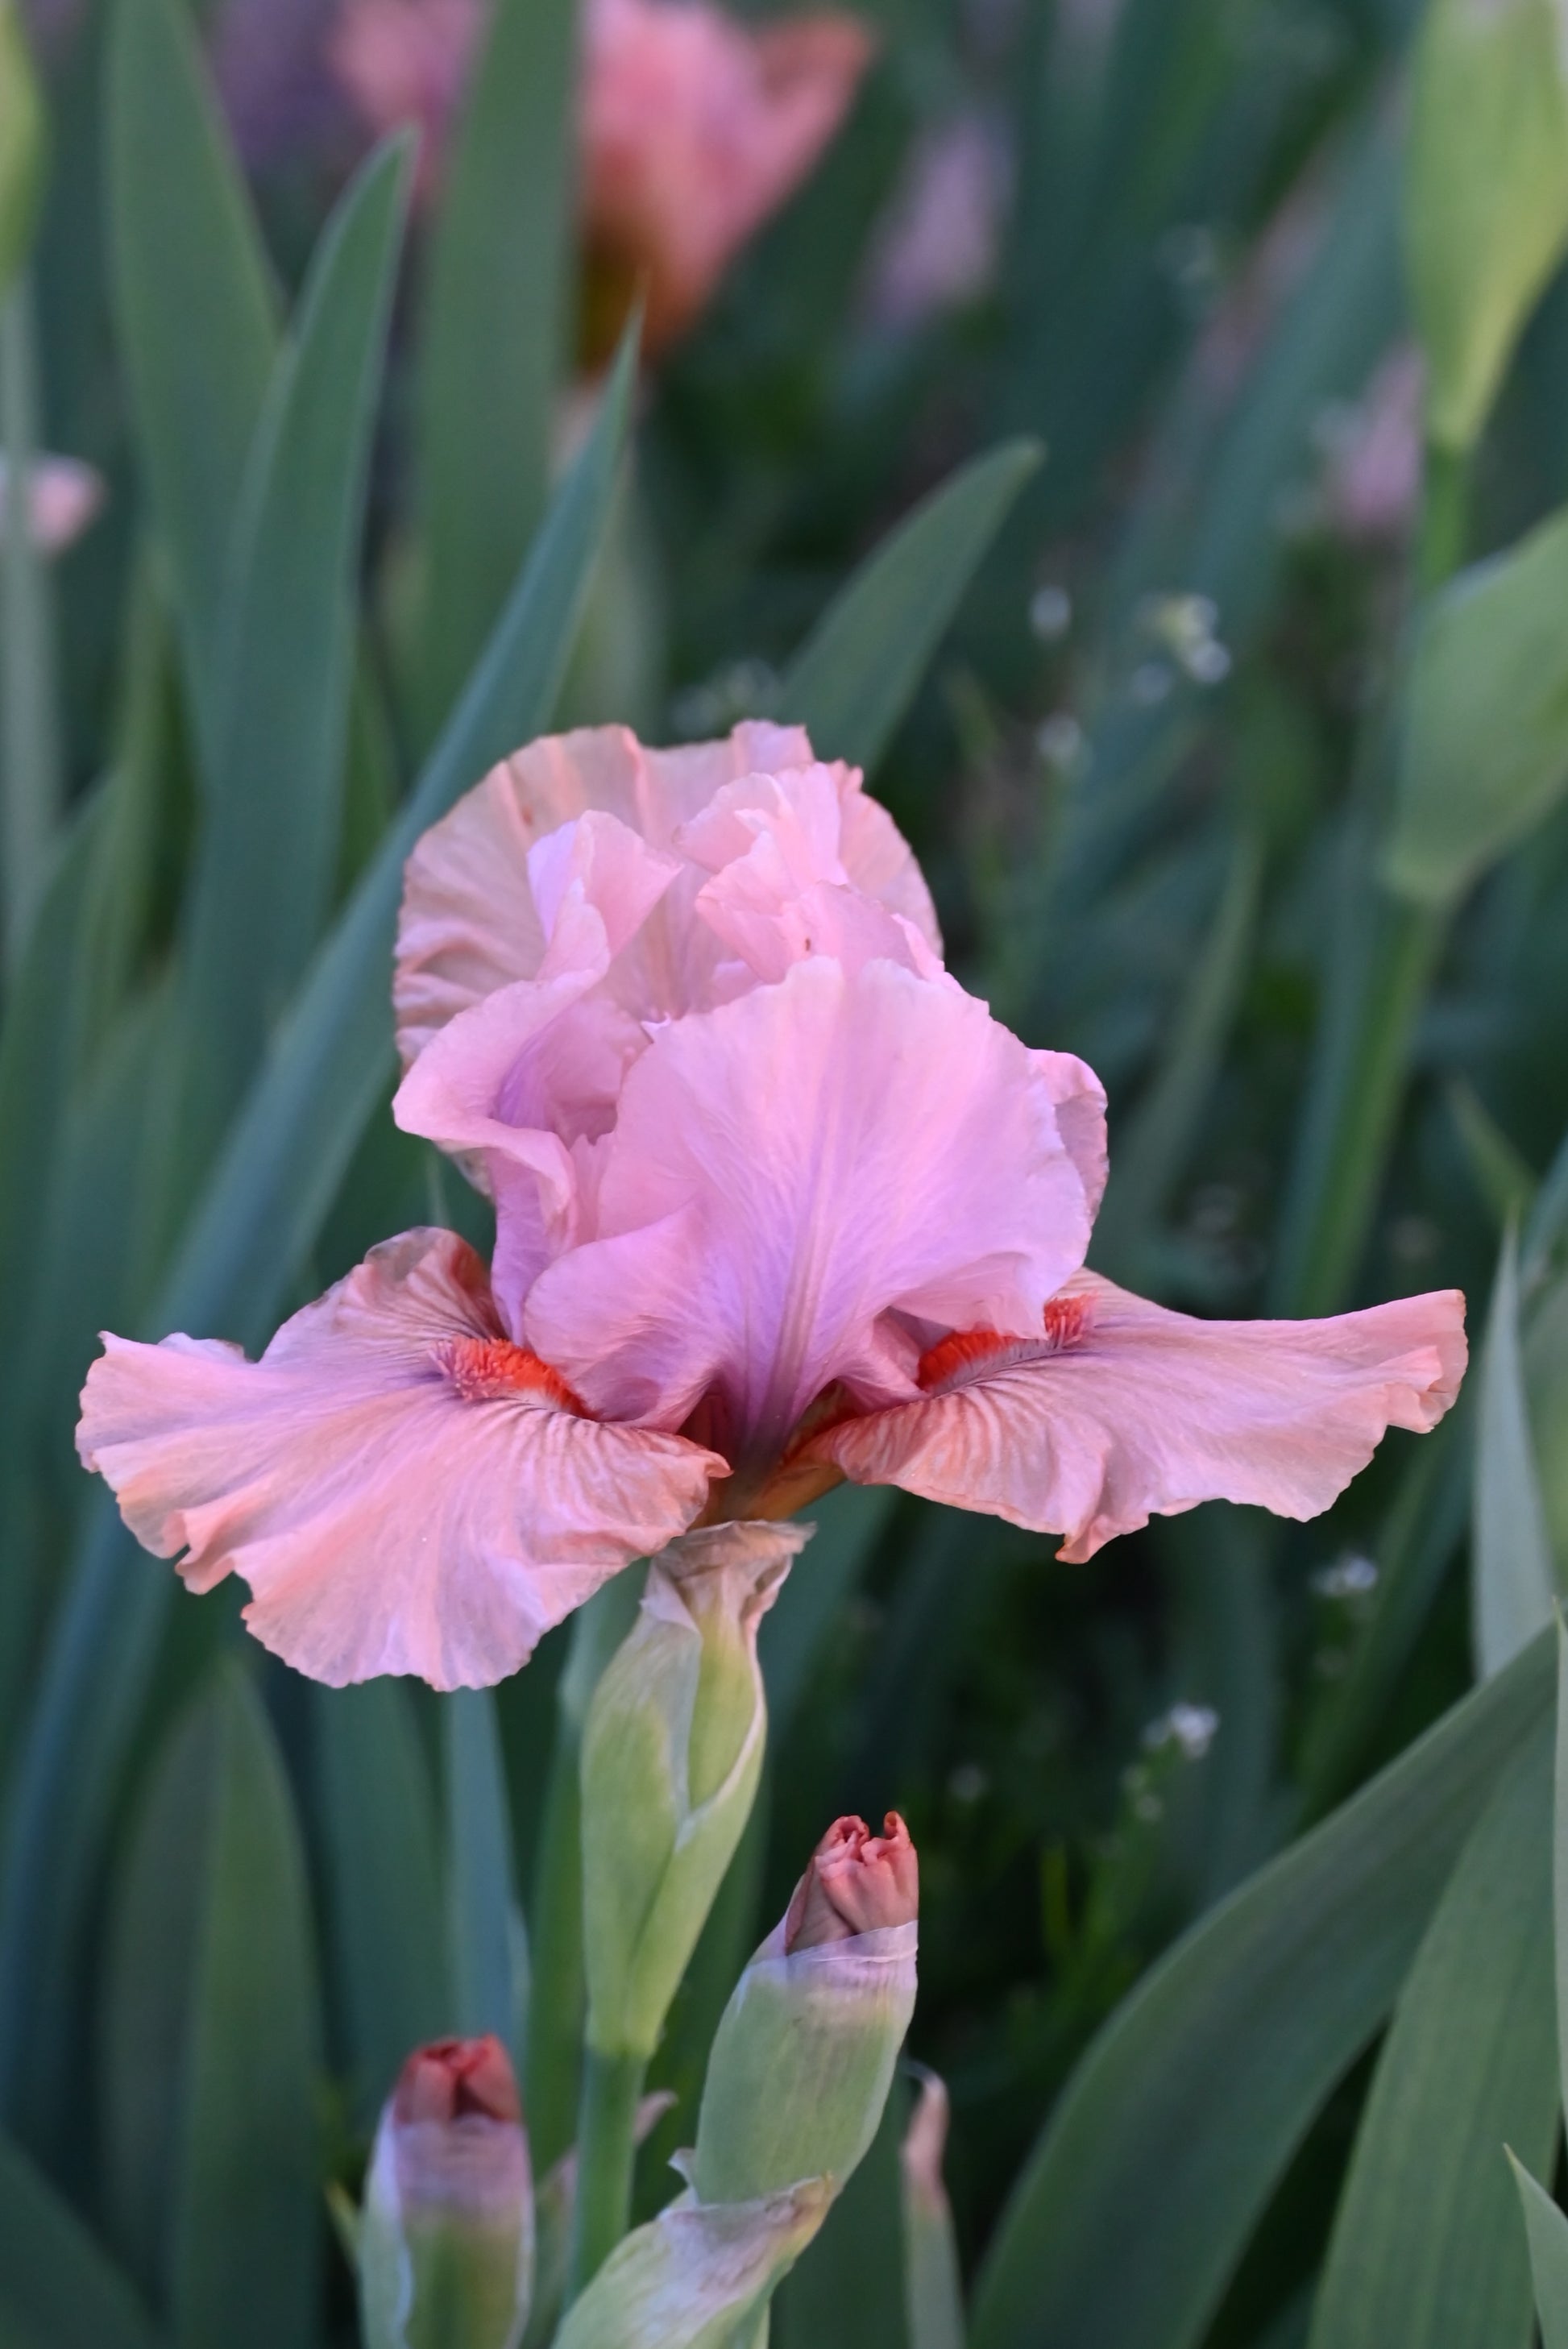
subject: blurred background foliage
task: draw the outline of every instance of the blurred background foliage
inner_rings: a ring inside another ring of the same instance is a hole
[[[773,1723],[767,1786],[655,2068],[681,2098],[645,2150],[643,2207],[665,2199],[722,1999],[830,1815],[901,1806],[923,1854],[922,1989],[913,2045],[952,2090],[948,2178],[983,2349],[1529,2343],[1529,2268],[1500,2139],[1550,2183],[1556,2118],[1546,1946],[1542,1659],[1516,1663],[1568,1565],[1568,127],[1526,119],[1552,7],[1499,0],[1518,60],[1443,61],[1469,0],[1439,0],[1414,78],[1409,0],[867,0],[879,49],[842,135],[678,346],[605,393],[579,377],[565,0],[498,0],[437,190],[366,140],[323,64],[327,0],[35,0],[36,125],[15,16],[0,75],[0,268],[21,261],[0,333],[0,420],[11,482],[43,450],[96,468],[102,510],[53,558],[6,512],[0,669],[5,999],[0,1059],[0,1741],[8,1776],[0,1954],[0,2338],[25,2345],[346,2342],[352,2293],[325,2226],[324,2179],[355,2185],[380,2096],[415,2037],[496,2020],[522,2044],[537,2168],[566,2150],[573,2110],[573,1737],[618,1599],[559,1632],[492,1703],[393,1683],[325,1693],[247,1648],[228,1590],[195,1606],[127,1541],[73,1459],[75,1398],[99,1327],[211,1330],[250,1342],[389,1230],[483,1212],[390,1118],[386,963],[399,862],[416,831],[514,741],[552,723],[626,720],[657,741],[716,733],[754,710],[810,716],[821,752],[861,756],[931,875],[954,968],[1030,1040],[1083,1053],[1109,1089],[1113,1177],[1092,1261],[1189,1311],[1314,1313],[1458,1282],[1490,1342],[1464,1406],[1425,1446],[1396,1435],[1332,1517],[1301,1528],[1206,1508],[1064,1568],[1036,1538],[881,1492],[837,1494],[764,1637]],[[892,2125],[778,2308],[783,2349],[924,2349],[898,2295]],[[1045,445],[971,472],[876,577],[857,569],[955,468],[1023,434]]]

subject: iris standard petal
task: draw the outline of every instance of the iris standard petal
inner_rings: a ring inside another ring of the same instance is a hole
[[[538,975],[549,936],[537,903],[529,857],[544,838],[592,810],[615,817],[656,850],[670,851],[722,792],[746,780],[805,771],[830,789],[838,809],[831,846],[847,881],[912,922],[936,953],[941,943],[928,891],[913,855],[886,812],[862,792],[858,769],[817,763],[803,730],[748,720],[723,739],[662,750],[646,749],[624,727],[588,729],[536,741],[500,763],[416,845],[407,868],[394,988],[400,1051],[409,1062],[451,1017],[497,988]],[[712,988],[719,950],[714,934],[692,911],[697,890],[727,856],[712,853],[676,885],[645,926],[626,1006],[644,1017],[672,1017],[726,999]],[[736,831],[727,853],[743,855],[755,841],[756,831]]]
[[[795,965],[781,982],[663,1030],[628,1075],[599,1178],[596,1239],[576,1247],[543,1273],[526,1307],[527,1335],[608,1416],[676,1427],[710,1389],[722,1399],[723,1448],[754,1460],[777,1452],[806,1405],[841,1378],[882,1393],[911,1393],[918,1348],[890,1313],[1033,1331],[1047,1299],[1082,1262],[1091,1215],[1085,1180],[1066,1141],[1047,1067],[950,980],[876,960],[855,971],[818,957]],[[1050,1068],[1058,1092],[1098,1087],[1080,1062]]]
[[[811,749],[802,730],[754,722],[738,726],[727,738],[663,751],[646,750],[624,726],[584,729],[536,740],[500,762],[418,843],[407,864],[393,993],[400,1051],[410,1061],[448,1019],[499,987],[537,975],[547,935],[535,905],[528,857],[540,840],[593,809],[616,817],[655,848],[668,848],[678,827],[699,811],[720,787],[746,772],[811,764]]]
[[[201,1591],[237,1571],[253,1592],[244,1620],[261,1641],[309,1676],[335,1686],[387,1672],[415,1672],[438,1688],[492,1684],[521,1665],[541,1635],[634,1557],[655,1552],[692,1522],[722,1461],[677,1438],[597,1423],[555,1371],[504,1339],[479,1258],[452,1233],[420,1229],[384,1244],[332,1291],[286,1323],[257,1363],[226,1344],[176,1336],[152,1347],[108,1337],[88,1378],[77,1444],[86,1466],[105,1475],[133,1533]]]

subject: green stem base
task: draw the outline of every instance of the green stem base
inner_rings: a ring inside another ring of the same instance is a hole
[[[635,2144],[635,2118],[646,2066],[640,2057],[603,2053],[589,2045],[584,2053],[578,2138],[578,2171],[567,2292],[567,2305],[579,2295],[627,2231],[630,2218]]]

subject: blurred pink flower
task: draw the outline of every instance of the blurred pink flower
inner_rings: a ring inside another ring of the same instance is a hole
[[[449,131],[484,23],[483,0],[344,0],[330,35],[326,57],[339,85],[377,138],[409,124],[419,130],[418,184],[427,192],[438,176]]]
[[[846,113],[872,48],[870,34],[851,16],[824,11],[749,28],[707,0],[585,0],[580,130],[583,229],[586,243],[585,335],[591,361],[606,353],[637,290],[646,296],[645,343],[654,351],[665,347],[695,320],[734,256],[810,172]],[[481,0],[345,0],[327,50],[334,73],[362,118],[379,136],[409,121],[422,129],[421,183],[438,179],[440,156],[485,18]]]
[[[1406,344],[1388,354],[1375,373],[1362,398],[1355,406],[1335,411],[1327,426],[1321,499],[1324,518],[1331,530],[1353,543],[1374,543],[1401,540],[1413,525],[1422,481],[1424,370],[1419,350]]]
[[[876,245],[869,288],[869,308],[875,320],[894,327],[917,324],[932,315],[975,299],[986,289],[994,274],[1001,218],[1010,175],[1009,160],[999,127],[974,113],[951,120],[921,142],[903,191]]]
[[[1307,1517],[1328,1506],[1392,1424],[1429,1429],[1451,1402],[1465,1363],[1461,1298],[1451,1290],[1315,1323],[1203,1323],[1141,1301],[1082,1268],[1105,1175],[1104,1094],[1074,1056],[1026,1049],[944,971],[928,895],[908,847],[851,769],[817,762],[799,730],[750,724],[723,741],[655,753],[613,727],[538,742],[500,766],[425,837],[409,863],[395,988],[405,1074],[397,1119],[458,1156],[496,1201],[497,1240],[490,1277],[451,1234],[406,1234],[285,1327],[257,1365],[210,1340],[108,1345],[88,1378],[78,1442],[139,1537],[201,1589],[237,1569],[252,1583],[251,1630],[306,1672],[334,1682],[410,1670],[442,1686],[500,1678],[606,1575],[696,1521],[785,1516],[846,1474],[1065,1535],[1064,1557],[1085,1558],[1113,1535],[1218,1496]]]
[[[35,463],[29,474],[27,504],[32,540],[41,552],[50,556],[66,551],[82,535],[101,509],[107,490],[103,480],[94,468],[76,459],[45,455]],[[0,534],[9,525],[10,491],[6,460],[0,455]]]
[[[583,128],[584,221],[591,258],[625,285],[645,285],[647,345],[656,350],[676,338],[701,311],[734,256],[812,170],[849,108],[873,47],[868,31],[849,15],[823,12],[747,28],[706,0],[588,0]]]

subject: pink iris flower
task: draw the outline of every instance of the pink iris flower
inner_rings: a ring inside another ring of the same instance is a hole
[[[698,316],[738,253],[811,171],[844,117],[872,51],[869,32],[851,16],[827,11],[747,27],[705,0],[589,0],[585,16],[585,77],[583,104],[583,199],[590,262],[645,288],[646,343],[655,351],[676,338]]]
[[[873,49],[870,34],[851,16],[830,10],[749,27],[707,0],[585,0],[580,110],[581,203],[589,266],[587,327],[594,358],[611,346],[631,296],[643,290],[647,348],[662,349],[691,326],[738,252],[811,171],[845,115]],[[421,129],[420,180],[426,190],[438,178],[440,158],[485,17],[480,0],[344,0],[327,49],[335,78],[366,124],[381,135],[411,121]]]
[[[301,1671],[334,1685],[391,1671],[448,1687],[496,1682],[606,1578],[699,1520],[782,1517],[843,1477],[884,1484],[1065,1537],[1061,1556],[1084,1560],[1113,1536],[1216,1496],[1305,1518],[1327,1507],[1393,1424],[1426,1431],[1450,1404],[1464,1370],[1463,1299],[1448,1290],[1319,1321],[1202,1322],[1134,1298],[1084,1268],[1106,1169],[1103,1091],[1076,1057],[1026,1048],[944,970],[928,891],[906,843],[851,768],[817,761],[800,730],[750,723],[721,741],[655,752],[614,727],[538,741],[500,766],[421,840],[408,864],[394,989],[405,1071],[396,1118],[455,1156],[496,1205],[491,1267],[449,1232],[406,1233],[284,1326],[257,1363],[221,1342],[176,1335],[153,1347],[110,1337],[88,1378],[77,1444],[140,1539],[201,1590],[235,1570],[251,1584],[250,1629]]]
[[[325,47],[328,65],[341,89],[369,129],[380,138],[410,125],[420,133],[418,164],[419,191],[427,195],[438,174],[439,160],[484,23],[481,0],[343,0]]]

